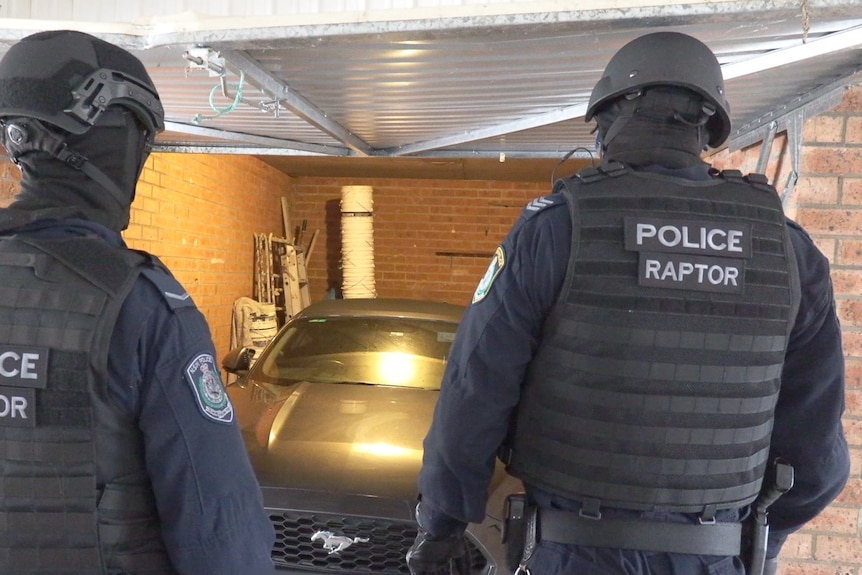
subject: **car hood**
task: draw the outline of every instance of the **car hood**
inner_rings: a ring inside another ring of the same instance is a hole
[[[253,382],[238,392],[231,393],[252,461],[262,486],[344,493],[391,498],[416,499],[417,480],[422,458],[422,442],[429,426],[439,391],[343,383],[339,384],[306,382],[284,387]]]

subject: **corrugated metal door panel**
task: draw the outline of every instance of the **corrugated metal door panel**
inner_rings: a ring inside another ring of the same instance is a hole
[[[392,18],[392,12],[406,12],[405,16],[410,18],[409,12],[423,13],[426,18],[430,10],[439,10],[438,16],[446,15],[442,10],[455,10],[466,7],[475,7],[477,13],[509,12],[504,8],[496,9],[488,7],[517,3],[524,5],[523,0],[128,0],[121,2],[114,0],[10,0],[0,3],[0,18],[36,19],[53,21],[62,20],[83,22],[128,23],[145,18],[179,16],[185,13],[195,13],[200,16],[219,17],[332,14],[350,12],[363,14],[362,19],[375,20],[370,13],[386,13],[387,20]],[[534,10],[558,11],[560,6],[553,2],[538,2]],[[672,2],[657,0],[641,0],[645,4],[667,4]],[[637,4],[639,0],[632,0],[631,4]]]

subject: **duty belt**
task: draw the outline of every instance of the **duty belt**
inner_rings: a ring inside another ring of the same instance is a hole
[[[585,517],[576,512],[539,508],[538,512],[538,540],[585,546],[658,552],[704,555],[737,556],[741,551],[742,523],[726,523],[716,522],[692,524],[672,523],[641,520]]]

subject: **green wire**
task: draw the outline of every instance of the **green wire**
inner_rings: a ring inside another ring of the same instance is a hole
[[[236,85],[228,84],[228,85],[235,88],[236,92],[233,102],[224,108],[217,108],[214,102],[215,95],[221,84],[216,84],[211,90],[209,96],[209,106],[217,113],[212,115],[205,115],[197,114],[192,119],[193,124],[198,124],[205,120],[215,119],[234,110],[241,101],[242,97],[242,91],[244,80],[244,74],[241,69],[239,81]]]

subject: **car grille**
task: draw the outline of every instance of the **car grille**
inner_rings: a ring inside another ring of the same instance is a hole
[[[276,531],[276,539],[272,554],[275,565],[280,567],[337,573],[371,573],[385,575],[410,574],[404,559],[418,532],[414,523],[367,517],[298,513],[288,511],[269,515]],[[321,540],[312,541],[312,536],[319,531],[326,531],[352,539],[361,538],[343,551],[331,554],[324,548]],[[481,573],[488,562],[468,538],[468,546],[471,552],[473,573]]]

